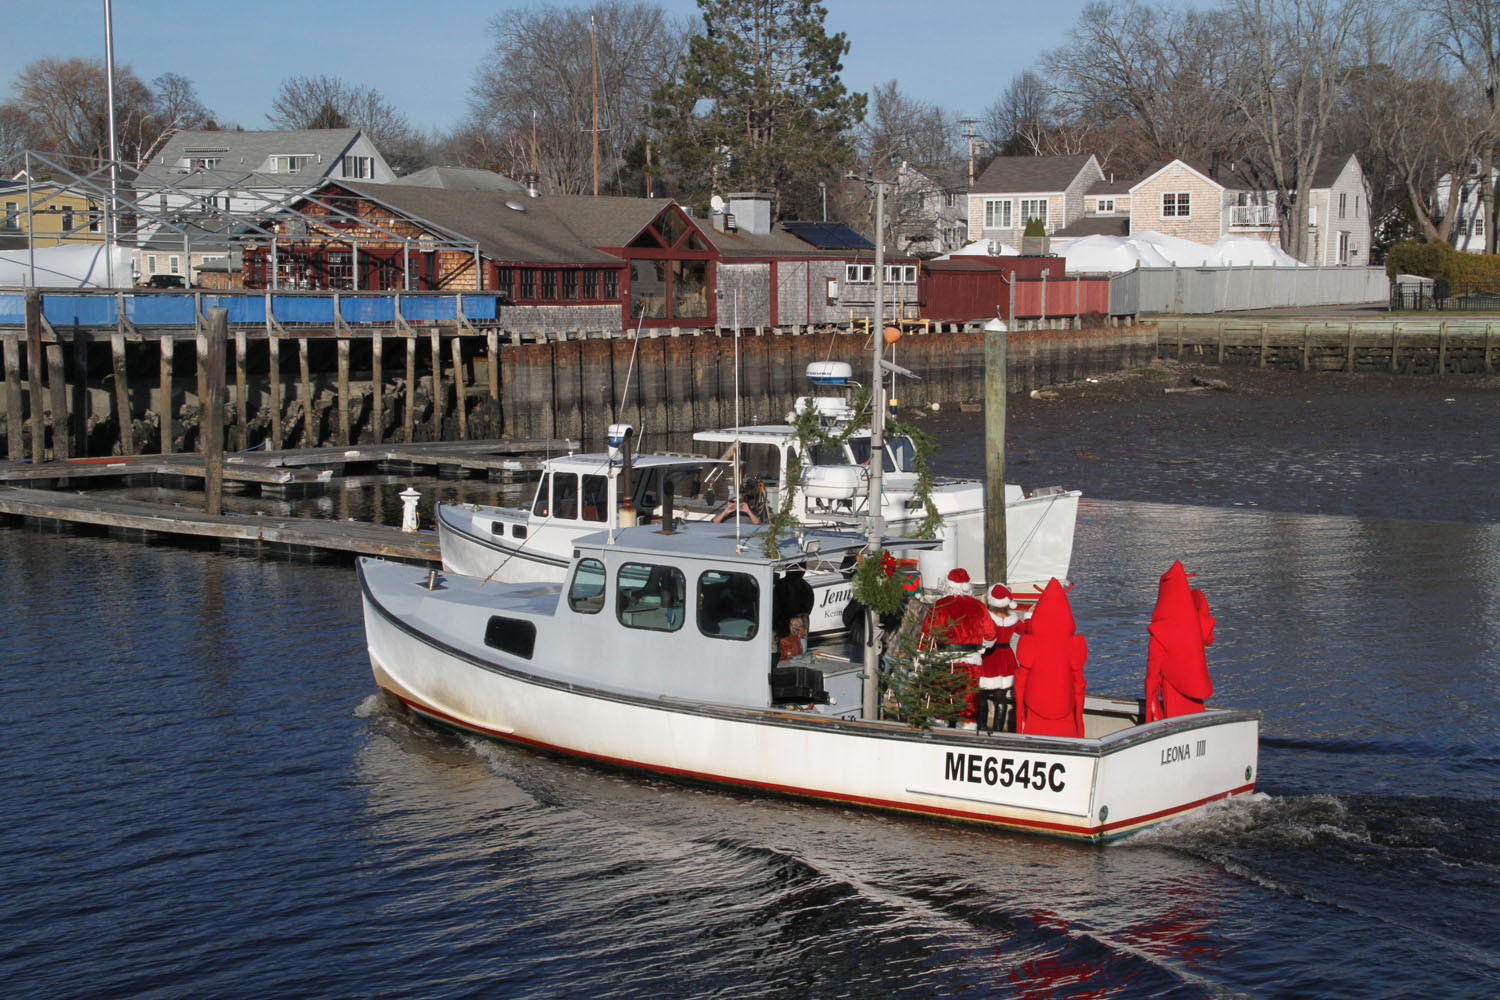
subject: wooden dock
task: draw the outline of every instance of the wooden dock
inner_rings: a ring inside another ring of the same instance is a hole
[[[137,501],[15,487],[0,487],[0,514],[44,525],[67,525],[96,530],[129,541],[159,541],[211,545],[232,553],[305,558],[335,558],[364,555],[435,565],[440,563],[438,539],[434,532],[403,533],[398,527],[357,522],[256,515],[210,515],[190,508]]]
[[[1437,319],[1342,322],[1259,321],[1240,317],[1159,317],[1157,324],[1159,357],[1296,369],[1303,371],[1382,371],[1411,374],[1493,374],[1500,349],[1500,324],[1487,319]]]
[[[179,454],[0,463],[0,518],[43,526],[101,533],[125,540],[207,546],[239,554],[316,559],[369,555],[433,566],[441,563],[437,535],[429,530],[408,534],[393,526],[354,521],[258,514],[210,514],[190,506],[104,496],[100,491],[125,487],[202,488],[207,472],[203,455]],[[439,478],[486,478],[499,481],[536,476],[545,456],[577,450],[577,442],[559,438],[428,443],[247,452],[230,456],[224,461],[225,488],[231,492],[255,491],[273,497],[316,494],[340,483],[341,477],[374,473],[405,474]]]

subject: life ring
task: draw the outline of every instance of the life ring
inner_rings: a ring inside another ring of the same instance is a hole
[[[712,519],[712,523],[720,523],[734,516],[742,516],[752,524],[758,524],[759,520],[749,506],[742,501],[731,500]],[[742,515],[736,513],[742,511]]]

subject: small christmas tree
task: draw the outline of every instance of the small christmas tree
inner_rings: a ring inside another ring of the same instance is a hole
[[[907,606],[901,626],[891,640],[881,669],[886,688],[887,712],[918,729],[929,730],[940,719],[954,724],[965,707],[972,683],[965,665],[956,661],[964,654],[940,648],[936,641],[943,637],[923,635],[922,624],[929,610],[928,604],[915,600]]]

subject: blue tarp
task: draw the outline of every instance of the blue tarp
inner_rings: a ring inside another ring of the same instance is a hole
[[[79,325],[84,326],[115,326],[117,319],[116,298],[112,295],[85,296],[85,295],[53,294],[42,295],[42,311],[47,320],[55,327]]]
[[[0,324],[24,324],[24,294],[0,294]]]
[[[394,320],[394,296],[360,296],[355,298],[343,297],[340,301],[340,312],[346,322],[353,323],[377,323],[392,324]]]
[[[400,303],[401,315],[410,322],[433,322],[443,320],[452,320],[457,318],[457,297],[450,295],[440,296],[403,296]]]
[[[477,320],[494,320],[497,316],[497,297],[493,295],[461,295],[463,313],[468,319]]]
[[[327,325],[334,325],[333,296],[329,295],[308,296],[272,295],[272,308],[275,318],[282,323],[301,323]]]
[[[205,315],[210,308],[225,308],[227,312],[227,319],[230,324],[265,324],[265,296],[258,294],[223,294],[219,295],[203,294],[201,302]]]
[[[162,294],[154,295],[126,296],[126,314],[133,324],[150,326],[167,325],[178,325],[193,326],[195,316],[195,304],[192,296]]]

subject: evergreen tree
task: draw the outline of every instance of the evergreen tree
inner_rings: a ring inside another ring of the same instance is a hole
[[[818,181],[834,181],[851,163],[850,130],[864,119],[865,95],[848,93],[839,77],[849,45],[842,33],[828,35],[824,29],[825,8],[813,0],[698,0],[705,28],[690,40],[690,52],[679,75],[654,93],[653,124],[662,136],[664,163],[688,201],[703,203],[714,193],[752,191],[770,194],[777,218],[818,217]]]

